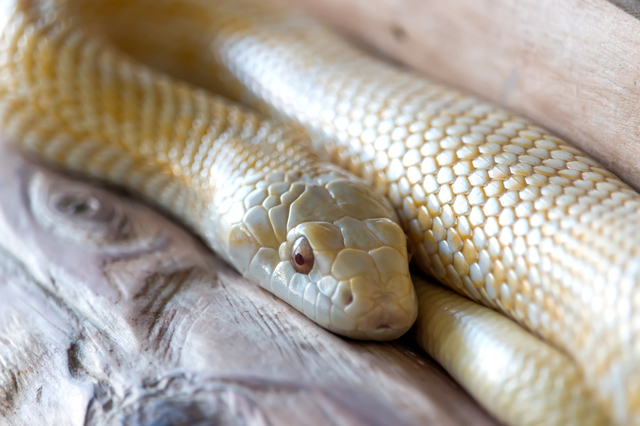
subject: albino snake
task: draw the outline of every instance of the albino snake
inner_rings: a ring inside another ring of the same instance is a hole
[[[541,352],[561,360],[539,392],[558,410],[576,408],[575,417],[542,416],[542,423],[605,423],[607,417],[589,405],[589,391],[583,389],[581,374],[607,414],[621,424],[640,424],[640,256],[633,240],[640,237],[640,196],[576,149],[508,112],[435,84],[373,58],[316,23],[251,2],[202,0],[3,0],[0,12],[0,129],[27,149],[61,165],[133,189],[182,219],[236,269],[331,331],[355,338],[392,339],[407,331],[417,316],[417,299],[409,277],[407,243],[396,218],[407,232],[418,265],[461,294],[500,311],[563,350],[577,363],[578,369],[563,354],[540,342]],[[456,305],[469,303],[443,289],[419,286],[423,300],[454,298],[441,313],[436,307],[421,315],[420,324],[433,332],[418,339],[482,401],[482,392],[463,363],[469,348],[438,348],[437,326]],[[324,161],[310,150],[311,141],[302,133],[160,73],[120,52],[115,45],[141,60],[271,114],[300,124],[327,155],[363,180]],[[508,324],[507,320],[473,304],[464,314],[485,324]],[[499,337],[480,330],[473,350],[480,356],[498,348]],[[530,417],[498,412],[499,418],[511,423],[534,423]],[[559,396],[580,397],[575,408]],[[502,409],[527,400],[505,402]]]

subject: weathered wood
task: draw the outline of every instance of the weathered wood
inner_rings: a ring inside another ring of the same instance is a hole
[[[304,7],[327,20],[356,34],[388,55],[417,69],[438,80],[473,92],[527,116],[580,147],[636,189],[640,189],[640,22],[640,3],[636,0],[454,0],[441,1],[394,0],[280,0],[286,3]]]
[[[0,425],[182,425],[235,424],[270,425],[310,424],[381,425],[496,425],[494,421],[430,359],[408,341],[385,344],[351,342],[328,333],[273,296],[242,279],[186,231],[151,209],[126,197],[68,178],[3,147],[0,153],[0,390]]]

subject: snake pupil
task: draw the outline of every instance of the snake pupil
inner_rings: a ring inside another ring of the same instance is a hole
[[[305,264],[304,257],[299,253],[298,252],[295,256],[295,263],[301,266]]]

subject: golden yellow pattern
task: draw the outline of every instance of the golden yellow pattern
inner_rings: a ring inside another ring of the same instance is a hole
[[[312,21],[248,2],[218,2],[214,15],[218,17],[210,45],[212,59],[223,72],[219,89],[258,108],[304,126],[332,159],[374,185],[391,200],[413,245],[416,260],[423,269],[461,294],[501,311],[570,354],[578,362],[604,405],[621,424],[640,424],[640,250],[640,195],[578,150],[540,128],[500,108],[419,77],[373,57]]]
[[[243,275],[278,296],[326,329],[354,338],[384,340],[398,337],[408,330],[417,316],[417,303],[409,272],[406,240],[390,203],[354,176],[327,162],[323,162],[310,149],[310,140],[304,134],[140,64],[81,27],[68,2],[62,0],[42,1],[12,0],[3,3],[0,26],[0,73],[0,128],[25,147],[61,165],[134,190],[183,220]],[[295,240],[303,235],[310,243],[317,261],[308,274],[298,273],[291,264],[291,251]]]
[[[267,112],[302,125],[329,156],[369,182],[389,198],[411,240],[419,266],[460,293],[503,312],[574,357],[603,406],[621,424],[640,424],[640,258],[635,240],[640,239],[640,196],[582,153],[525,120],[499,108],[398,69],[368,55],[314,22],[249,1],[169,0],[126,2],[121,0],[32,2],[12,0],[5,7],[16,7],[3,17],[0,124],[31,148],[67,166],[132,187],[178,214],[240,270],[262,283],[278,267],[263,267],[284,258],[301,222],[285,230],[281,216],[267,214],[279,203],[290,207],[300,194],[299,176],[286,174],[291,165],[326,190],[328,180],[351,180],[348,174],[321,162],[307,150],[292,162],[280,153],[289,149],[294,157],[308,141],[294,131],[141,66],[103,44],[105,36],[136,57]],[[415,311],[415,295],[406,284],[367,286],[359,279],[320,282],[319,276],[310,298],[295,285],[286,288],[262,284],[323,325],[343,333],[354,328],[344,308],[354,290],[366,288],[355,310],[359,315],[376,308],[376,302],[394,296],[396,304],[360,323],[370,331],[393,323],[394,334],[371,335],[360,333],[355,337],[389,338],[400,334]],[[380,220],[388,225],[396,214],[369,190],[344,191],[342,201],[353,200],[349,218],[374,206],[375,218],[357,217],[357,221]],[[406,259],[399,238],[384,239],[385,232],[370,223],[352,234],[377,239],[369,253],[384,245]],[[247,236],[263,235],[261,231],[247,232],[268,222],[283,250],[264,240],[260,249]],[[579,375],[568,372],[561,380],[545,382],[544,386],[561,386],[570,394]],[[82,14],[85,30],[64,20],[69,10]],[[331,235],[342,235],[345,253],[349,236],[331,216]],[[478,351],[495,347],[499,342],[490,337],[478,342]],[[242,176],[254,166],[265,173],[248,182]],[[302,229],[320,246],[326,234]],[[463,348],[452,354],[452,365],[462,366]],[[247,218],[248,209],[260,205],[255,215]],[[232,255],[226,254],[231,247],[245,247]],[[108,23],[98,29],[91,26],[102,19]],[[304,213],[322,210],[319,203]],[[272,166],[280,173],[269,179]]]

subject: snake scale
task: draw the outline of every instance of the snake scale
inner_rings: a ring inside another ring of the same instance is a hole
[[[417,265],[460,294],[505,314],[563,351],[541,343],[498,314],[416,278],[421,309],[416,332],[419,341],[501,419],[512,424],[604,424],[608,415],[620,424],[640,424],[640,255],[633,241],[640,237],[640,195],[578,150],[511,113],[388,64],[306,18],[251,1],[147,0],[2,0],[0,14],[0,127],[24,148],[62,166],[132,189],[181,219],[241,273],[333,332],[354,338],[388,340],[404,334],[417,318],[417,299],[407,267],[411,250]],[[506,377],[532,385],[543,371],[550,375],[535,389],[519,393],[521,399],[493,402],[486,398]],[[514,348],[532,343],[546,363],[533,372],[495,368],[497,362],[525,363],[522,354],[509,355],[509,338]],[[286,125],[138,62],[145,62],[294,125]],[[511,413],[537,391],[543,417]],[[494,368],[472,367],[473,359],[493,361]],[[592,391],[605,414],[589,404]],[[444,329],[453,329],[454,341],[440,336]]]

